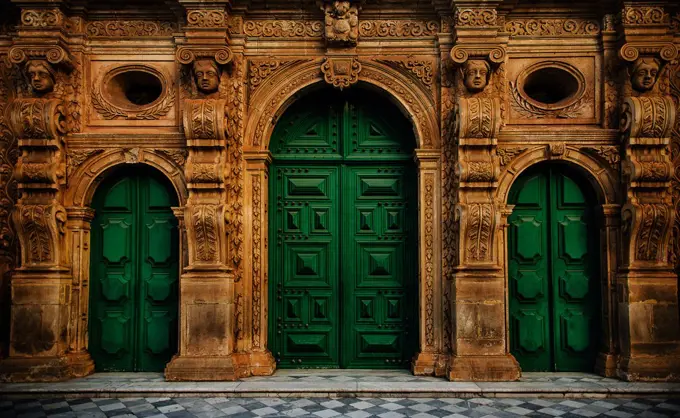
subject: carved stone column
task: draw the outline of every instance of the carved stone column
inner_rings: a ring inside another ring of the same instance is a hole
[[[440,367],[440,355],[442,351],[442,333],[438,331],[438,324],[442,324],[443,312],[441,301],[443,297],[443,289],[436,278],[436,274],[441,268],[441,260],[434,255],[441,254],[441,229],[437,227],[441,222],[441,202],[440,197],[441,181],[440,154],[439,150],[423,149],[416,149],[415,154],[415,160],[418,165],[419,199],[418,211],[419,251],[419,289],[419,331],[420,350],[414,357],[411,367],[415,375],[433,374],[436,368]]]
[[[628,66],[629,81],[623,86],[624,97],[620,127],[625,154],[622,168],[626,195],[626,200],[622,210],[622,260],[617,282],[619,342],[621,352],[616,371],[619,377],[628,380],[680,380],[680,321],[678,313],[678,280],[668,255],[674,217],[671,184],[673,169],[670,152],[670,135],[678,112],[670,94],[666,66],[678,57],[678,50],[669,27],[669,15],[660,2],[624,2],[621,17],[624,43],[619,50],[619,56]]]
[[[623,267],[618,278],[620,343],[621,347],[621,357],[617,369],[618,375],[625,380],[680,379],[680,327],[678,315],[677,277],[668,259],[668,249],[674,215],[670,185],[672,165],[668,148],[670,141],[670,132],[676,116],[676,108],[670,97],[666,96],[628,97],[624,102],[622,126],[625,150],[624,173],[626,177],[627,199],[622,211],[623,227]]]
[[[249,352],[248,357],[250,372],[254,375],[271,375],[274,371],[276,363],[272,354],[267,348],[268,322],[268,246],[268,172],[272,157],[270,151],[253,151],[245,153],[246,169],[246,192],[244,208],[246,214],[245,225],[252,225],[252,234],[246,240],[246,263],[250,271],[245,271],[243,310],[242,317],[244,318],[242,327],[244,346],[244,351]]]
[[[223,67],[232,60],[232,51],[224,45],[228,41],[227,28],[227,2],[210,2],[180,1],[187,9],[187,23],[186,38],[178,40],[177,58],[185,70],[183,106],[183,126],[188,152],[185,173],[189,194],[184,210],[184,228],[186,232],[187,254],[180,282],[180,311],[179,352],[166,367],[165,373],[167,380],[236,380],[241,373],[234,359],[235,344],[235,287],[233,271],[229,264],[227,193],[226,189],[227,137],[227,93],[223,87],[228,79]]]
[[[600,281],[602,298],[601,333],[600,345],[601,350],[598,354],[594,370],[601,375],[611,377],[616,376],[616,362],[618,350],[618,336],[619,330],[615,328],[617,311],[616,274],[617,259],[619,252],[619,239],[621,206],[614,204],[606,204],[601,206],[601,221],[597,223],[601,225],[600,234],[601,252],[600,256],[601,264],[601,277],[606,278]]]
[[[69,207],[65,209],[67,214],[66,233],[66,245],[71,248],[72,286],[68,333],[68,355],[73,367],[74,376],[83,376],[94,372],[94,363],[87,350],[88,346],[88,324],[89,302],[90,237],[91,223],[95,214],[93,209],[85,207]]]
[[[502,124],[501,99],[506,81],[504,68],[505,56],[504,40],[499,34],[499,25],[496,7],[498,2],[486,2],[483,6],[476,2],[454,0],[454,27],[457,45],[452,48],[450,56],[455,66],[458,97],[456,104],[452,140],[456,142],[454,153],[457,157],[455,176],[456,199],[454,221],[457,233],[451,289],[452,301],[452,352],[447,373],[449,380],[515,380],[519,378],[519,364],[508,351],[506,311],[506,282],[500,248],[504,241],[501,220],[503,202],[494,201],[500,168],[497,152],[497,137]]]
[[[18,138],[20,154],[14,173],[21,197],[17,203],[12,215],[14,225],[21,247],[20,266],[13,272],[11,289],[12,297],[10,343],[9,358],[1,363],[4,379],[11,380],[58,380],[70,377],[72,372],[66,360],[69,314],[72,280],[68,266],[69,254],[64,240],[66,232],[66,211],[60,203],[60,183],[63,176],[64,162],[62,136],[65,132],[63,108],[60,99],[23,98],[14,100],[9,106],[10,127]]]

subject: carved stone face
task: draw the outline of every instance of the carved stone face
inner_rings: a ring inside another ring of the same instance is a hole
[[[658,76],[660,66],[658,60],[651,58],[638,58],[633,65],[633,70],[631,80],[632,85],[635,90],[642,92],[648,91],[653,88]]]
[[[487,62],[482,60],[471,60],[466,63],[464,70],[464,84],[469,92],[478,92],[483,90],[487,86],[490,68]]]
[[[344,17],[349,11],[350,9],[350,2],[348,1],[335,1],[333,5],[336,16],[340,17]]]
[[[28,63],[26,70],[30,83],[35,92],[39,94],[45,94],[53,91],[55,81],[48,63],[41,61],[32,61]]]
[[[220,73],[218,68],[214,61],[210,60],[199,60],[194,63],[193,70],[196,83],[197,86],[200,91],[207,94],[217,91],[220,81]]]

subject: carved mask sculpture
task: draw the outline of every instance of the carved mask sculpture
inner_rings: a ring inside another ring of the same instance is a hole
[[[333,1],[331,4],[327,4],[324,9],[326,14],[326,41],[348,43],[355,43],[358,37],[358,11],[356,7],[351,5],[350,1]]]
[[[464,76],[464,85],[471,93],[483,91],[488,83],[490,72],[490,66],[485,60],[471,60],[466,62],[463,72]]]
[[[651,90],[654,86],[656,82],[660,68],[660,64],[659,60],[652,58],[638,58],[634,63],[632,69],[631,84],[636,91],[643,92]]]
[[[26,67],[26,73],[29,83],[36,94],[41,96],[50,93],[54,90],[55,78],[55,72],[51,65],[47,61],[41,60],[32,60],[27,62]]]
[[[216,63],[212,60],[199,60],[194,62],[193,71],[197,87],[203,94],[211,94],[217,91],[220,83],[220,71]]]

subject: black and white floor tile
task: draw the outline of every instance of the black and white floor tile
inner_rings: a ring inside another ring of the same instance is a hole
[[[374,417],[389,418],[413,417],[418,418],[447,417],[456,418],[511,417],[586,418],[595,417],[618,418],[641,417],[649,418],[680,417],[680,399],[618,398],[614,399],[514,398],[476,398],[472,399],[444,398],[437,399],[429,398],[220,398],[130,398],[108,399],[50,399],[0,400],[0,418],[69,418],[73,417],[92,418],[174,418],[261,417],[301,417],[324,418],[342,417],[363,418]]]

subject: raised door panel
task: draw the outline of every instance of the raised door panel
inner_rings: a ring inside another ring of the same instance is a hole
[[[132,179],[126,178],[115,182],[104,183],[95,196],[94,203],[96,215],[92,223],[91,248],[92,261],[90,281],[91,285],[90,294],[89,349],[94,359],[98,371],[132,370],[134,366],[135,308],[135,260],[135,210],[134,203],[135,183]]]
[[[296,160],[341,160],[341,155],[342,105],[333,103],[324,106],[322,112],[316,104],[295,103],[278,122],[272,137],[271,151],[279,157]]]
[[[279,166],[273,168],[274,185],[271,189],[270,201],[275,203],[274,223],[271,227],[273,248],[271,249],[270,278],[275,286],[272,296],[276,298],[273,304],[275,321],[272,331],[273,351],[281,367],[339,367],[338,335],[339,317],[338,294],[338,259],[340,238],[338,228],[338,167],[325,167]]]
[[[408,214],[407,198],[414,194],[404,168],[391,166],[365,167],[346,166],[344,175],[343,210],[345,222],[344,229],[342,284],[344,293],[343,305],[345,309],[343,331],[343,367],[403,367],[412,353],[411,340],[408,336],[409,331],[415,329],[409,313],[415,304],[413,284],[417,282],[411,261],[417,258],[409,236],[414,230],[414,214]]]
[[[553,300],[555,367],[556,371],[591,371],[595,360],[597,336],[593,333],[597,326],[596,316],[599,306],[597,271],[598,259],[597,232],[591,222],[588,200],[579,184],[569,177],[554,170],[551,174],[551,189],[552,231],[552,254]]]
[[[178,288],[178,235],[176,218],[170,209],[175,203],[169,189],[152,177],[139,177],[139,200],[139,223],[140,282],[138,324],[137,371],[161,371],[177,351],[178,334],[177,330]]]
[[[547,206],[547,176],[539,173],[518,179],[512,190],[510,203],[515,205],[509,220],[508,239],[509,243],[508,258],[508,272],[510,295],[509,311],[510,319],[510,338],[511,352],[519,361],[524,371],[543,371],[552,370],[551,355],[549,292],[549,249],[548,245],[549,233]]]

